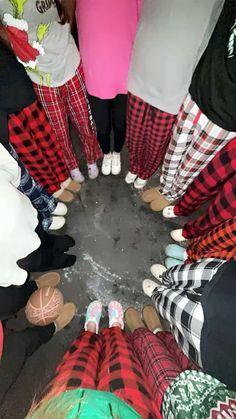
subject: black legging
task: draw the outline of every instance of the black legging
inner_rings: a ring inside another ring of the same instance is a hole
[[[108,154],[111,150],[111,131],[113,128],[114,134],[114,152],[120,153],[124,144],[125,140],[126,130],[126,119],[127,99],[127,95],[123,94],[119,94],[113,99],[101,99],[94,96],[89,95],[89,100],[93,117],[96,125],[98,138],[101,148],[104,154]]]
[[[6,393],[17,378],[23,367],[28,357],[32,355],[42,344],[48,342],[55,332],[55,326],[53,322],[51,325],[40,327],[29,327],[22,331],[18,332],[3,328],[4,336],[3,355],[0,364],[0,405]],[[25,307],[26,304],[31,295],[37,288],[36,282],[27,280],[21,287],[14,286],[6,287],[0,287],[0,320],[5,319],[17,313],[21,308]]]
[[[52,337],[55,332],[55,325],[53,323],[47,326],[27,328],[25,330],[18,332],[9,330],[4,328],[4,339],[3,354],[0,366],[0,404],[2,404],[4,397],[9,389],[14,383],[19,375],[28,357],[29,357],[43,344],[48,342]]]
[[[19,286],[0,287],[0,320],[5,319],[13,315],[18,312],[21,308],[25,307],[26,304],[31,295],[37,288],[35,281],[31,281],[27,280],[22,286],[17,287]]]
[[[66,235],[61,236],[45,232],[42,227],[39,223],[35,231],[38,235],[41,241],[40,247],[30,254],[25,258],[18,261],[18,264],[20,267],[28,272],[42,272],[50,270],[59,269],[65,268],[73,265],[76,260],[76,256],[64,253],[67,252],[69,248],[75,245],[75,242],[70,236]]]

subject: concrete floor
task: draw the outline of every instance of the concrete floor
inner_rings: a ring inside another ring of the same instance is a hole
[[[161,214],[151,212],[148,207],[141,199],[141,194],[125,183],[124,178],[128,166],[126,154],[124,153],[124,163],[122,173],[117,177],[112,176],[106,177],[100,176],[96,181],[86,181],[76,199],[70,206],[66,228],[62,231],[74,237],[76,241],[76,246],[71,253],[77,254],[77,263],[73,267],[61,271],[62,278],[61,287],[66,301],[73,301],[77,307],[77,315],[70,325],[63,331],[57,334],[48,344],[44,346],[29,359],[15,384],[11,389],[0,409],[0,419],[22,419],[27,411],[35,394],[39,393],[42,388],[52,375],[55,367],[72,340],[77,335],[83,324],[85,309],[89,302],[95,299],[100,299],[105,306],[111,299],[116,299],[123,304],[124,309],[131,305],[141,308],[145,303],[150,303],[149,299],[144,296],[142,290],[142,280],[151,276],[149,269],[154,262],[163,262],[164,254],[164,248],[170,241],[169,232],[179,224],[176,220],[164,222]],[[157,184],[155,177],[148,185]],[[22,323],[20,319],[16,327],[20,328]],[[14,354],[17,356],[17,347]]]

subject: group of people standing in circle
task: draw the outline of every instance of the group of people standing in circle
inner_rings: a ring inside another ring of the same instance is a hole
[[[165,248],[165,266],[158,263],[150,267],[155,280],[143,280],[143,292],[153,300],[153,306],[144,307],[142,315],[132,306],[124,313],[121,305],[114,300],[108,305],[109,326],[99,334],[99,325],[103,307],[100,301],[93,301],[87,309],[84,329],[65,355],[44,395],[32,407],[26,418],[36,419],[92,417],[105,418],[164,418],[168,419],[236,417],[235,309],[236,231],[236,0],[115,0],[63,0],[59,1],[0,0],[0,185],[4,194],[4,205],[0,205],[0,220],[11,220],[0,224],[0,252],[3,257],[1,264],[0,297],[1,307],[0,319],[4,320],[24,306],[32,293],[41,286],[56,286],[61,279],[52,272],[29,282],[29,273],[64,268],[75,264],[76,257],[67,253],[75,243],[71,237],[49,234],[47,230],[59,230],[65,223],[68,203],[72,202],[84,180],[71,139],[69,120],[80,138],[90,180],[99,176],[98,160],[102,158],[101,171],[103,175],[119,175],[121,171],[121,152],[126,141],[129,157],[129,169],[124,181],[142,191],[150,177],[160,168],[160,181],[158,186],[144,191],[142,198],[152,211],[161,212],[165,219],[189,216],[208,203],[197,217],[171,233],[172,239],[184,245],[170,244]],[[62,315],[50,326],[27,329],[20,334],[20,368],[27,357],[71,321],[76,309],[72,303],[65,303]],[[0,354],[3,348],[1,369],[9,370],[3,354],[17,339],[0,323]],[[5,394],[18,369],[14,364],[14,370],[1,388],[0,398]],[[74,40],[71,31],[76,23],[78,40]],[[14,250],[10,256],[7,247],[13,244]],[[130,331],[129,335],[123,331],[125,322]]]

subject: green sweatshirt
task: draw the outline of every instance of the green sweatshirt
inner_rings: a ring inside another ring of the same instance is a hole
[[[44,417],[51,418],[55,417],[56,418],[59,413],[66,419],[141,419],[141,416],[132,408],[120,399],[111,393],[87,389],[77,389],[68,391],[57,396],[50,400],[44,412],[40,409],[34,412],[32,416],[26,418],[31,419],[43,419]]]

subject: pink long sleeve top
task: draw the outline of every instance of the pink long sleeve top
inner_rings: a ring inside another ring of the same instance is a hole
[[[133,45],[137,29],[142,0],[77,0],[76,14],[79,39],[79,45],[85,76],[86,87],[89,93],[94,96],[104,99],[109,99],[113,98],[118,94],[126,94],[128,73]]]

